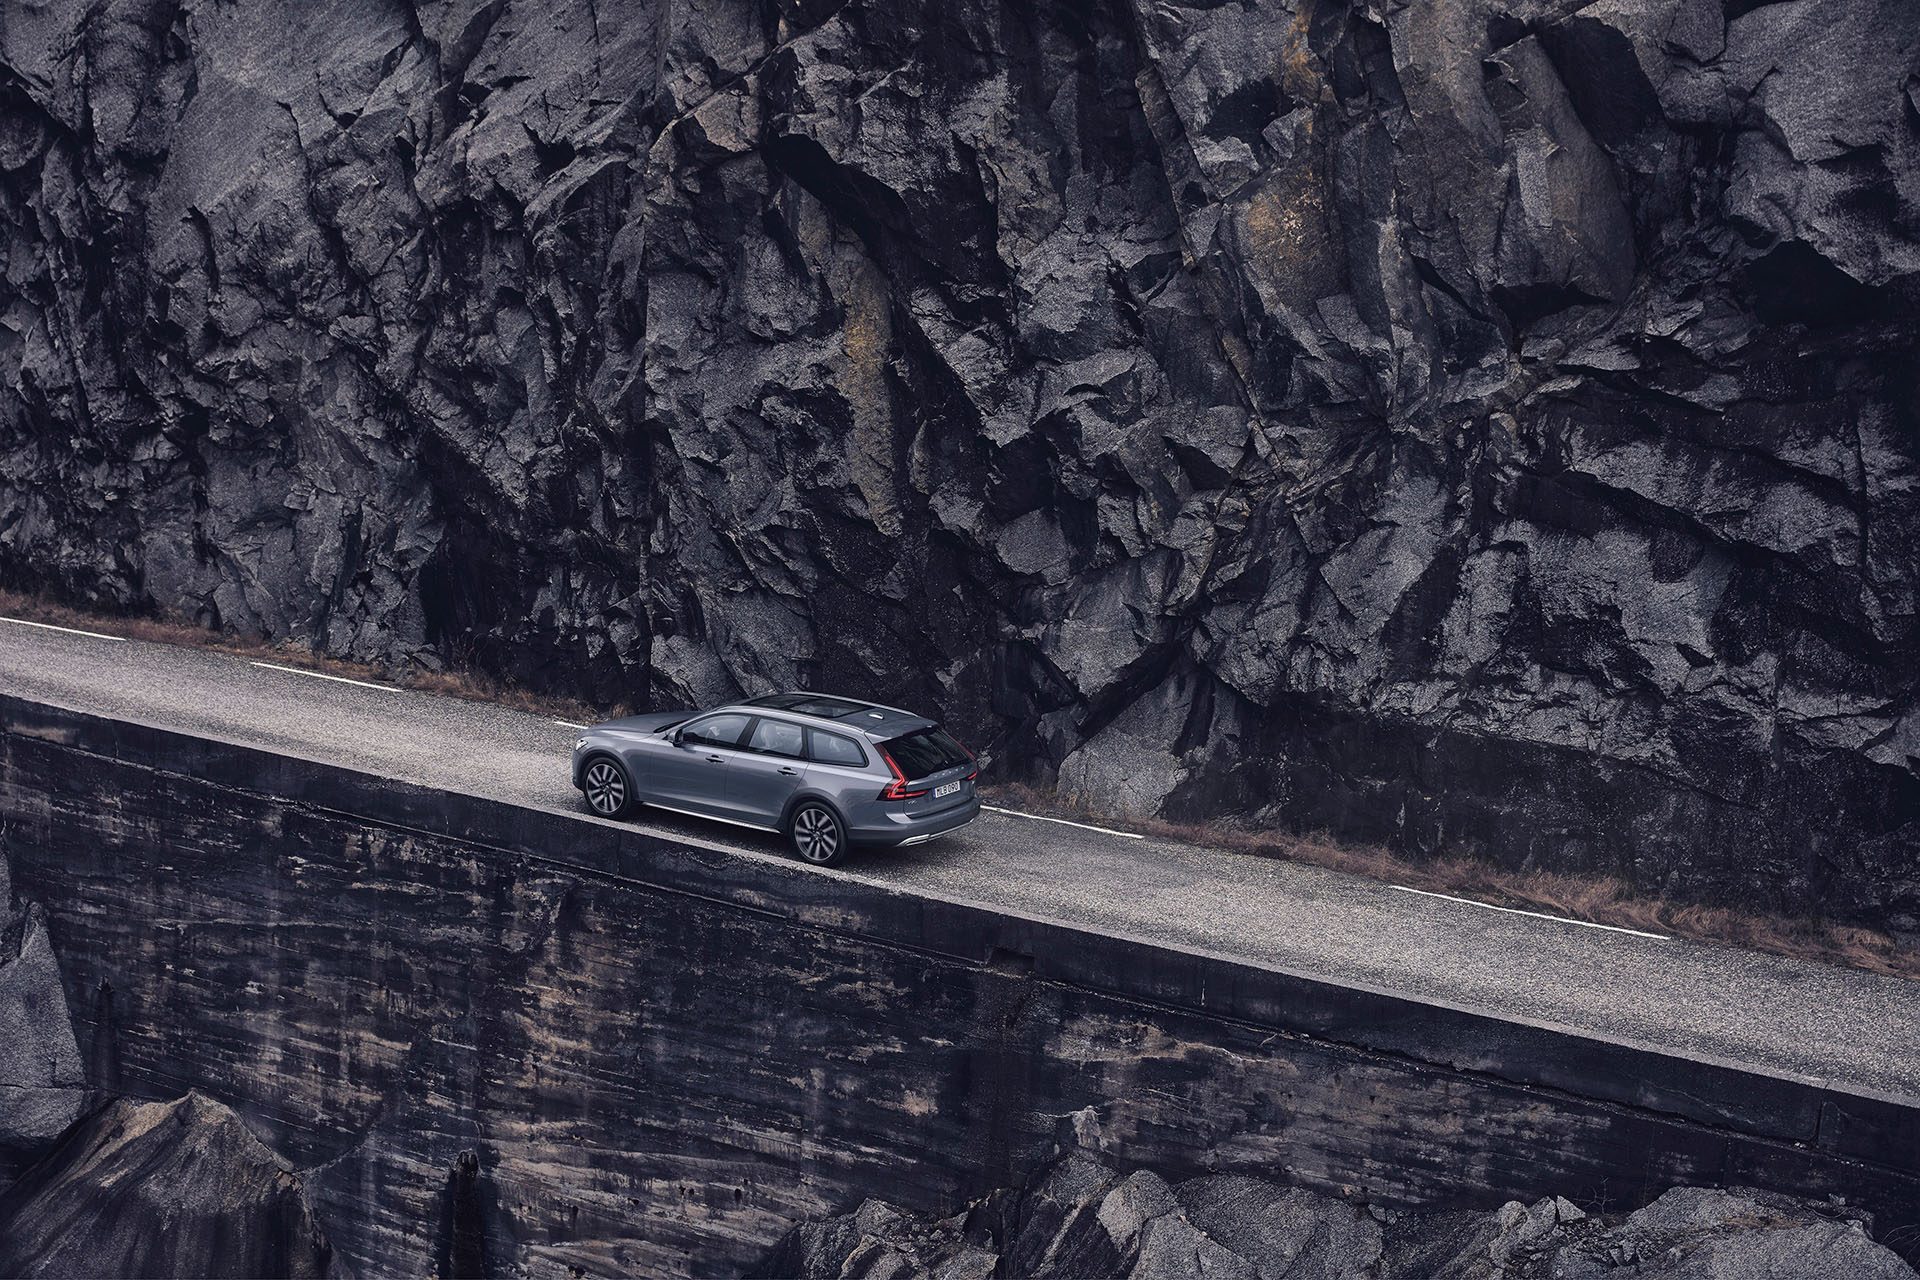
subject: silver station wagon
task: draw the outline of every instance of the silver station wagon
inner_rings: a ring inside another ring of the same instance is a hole
[[[973,755],[936,722],[900,709],[818,693],[786,692],[695,713],[654,713],[627,717],[591,727],[574,745],[571,776],[592,812],[618,819],[642,805],[784,835],[796,856],[816,865],[833,865],[853,846],[897,846],[921,843],[960,828],[975,818],[981,806],[974,785],[979,770]]]

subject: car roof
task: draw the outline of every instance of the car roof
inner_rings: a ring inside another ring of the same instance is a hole
[[[776,709],[819,718],[839,719],[871,708],[875,705],[862,700],[815,692],[801,691],[786,691],[748,699],[739,705]]]
[[[787,691],[738,702],[714,710],[732,710],[761,714],[771,711],[800,721],[847,730],[856,730],[875,740],[884,740],[917,729],[930,727],[936,722],[912,712],[863,700],[809,691]]]

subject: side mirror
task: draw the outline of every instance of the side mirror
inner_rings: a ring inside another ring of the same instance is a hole
[[[683,744],[684,729],[676,728],[669,735],[669,740],[673,745],[678,746]]]

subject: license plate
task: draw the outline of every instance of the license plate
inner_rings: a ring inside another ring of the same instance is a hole
[[[936,787],[932,793],[933,797],[938,798],[958,792],[961,786],[960,781],[953,781]]]

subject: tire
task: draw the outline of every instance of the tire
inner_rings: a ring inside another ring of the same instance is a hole
[[[611,819],[622,818],[635,808],[633,785],[624,767],[614,757],[602,755],[590,758],[582,772],[581,791],[589,809],[598,816]]]
[[[787,825],[789,842],[795,856],[811,865],[826,867],[834,865],[845,857],[848,847],[846,828],[837,814],[823,802],[808,800],[800,803],[791,814]]]

